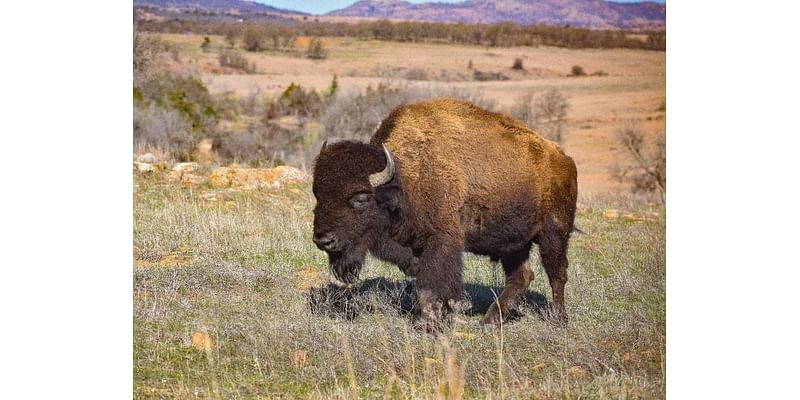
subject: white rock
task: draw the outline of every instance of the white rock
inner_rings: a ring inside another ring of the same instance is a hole
[[[140,163],[152,164],[156,164],[158,161],[156,157],[151,153],[147,153],[137,157],[136,161]]]
[[[182,163],[179,163],[174,166],[172,170],[178,172],[191,172],[195,171],[199,168],[199,164],[195,162],[186,162]]]
[[[153,165],[149,163],[139,162],[134,162],[134,165],[138,171],[143,172],[147,172],[155,170]]]

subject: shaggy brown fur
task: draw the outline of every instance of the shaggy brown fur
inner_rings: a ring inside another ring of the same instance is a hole
[[[527,263],[532,244],[537,242],[553,293],[554,310],[565,323],[564,289],[567,279],[567,247],[574,220],[577,194],[577,172],[574,162],[555,145],[517,121],[457,99],[439,98],[396,108],[381,124],[369,143],[341,142],[322,149],[315,163],[314,191],[318,201],[315,211],[314,232],[317,245],[328,252],[332,269],[338,278],[348,282],[355,281],[367,251],[378,257],[398,264],[405,273],[416,276],[417,314],[430,321],[440,320],[450,309],[450,301],[459,298],[463,289],[461,253],[467,251],[501,261],[506,275],[506,285],[497,304],[488,310],[483,322],[498,323],[518,301],[534,277]],[[387,166],[382,144],[389,149],[396,165],[396,173],[390,182],[373,189],[367,177]]]

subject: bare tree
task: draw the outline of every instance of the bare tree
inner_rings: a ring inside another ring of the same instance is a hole
[[[561,144],[565,132],[566,118],[569,107],[569,103],[566,97],[561,92],[556,89],[552,89],[538,94],[532,91],[524,93],[518,97],[516,101],[507,112],[513,117],[519,120],[540,133],[548,139]]]
[[[133,66],[134,84],[147,80],[152,74],[155,66],[162,55],[166,50],[166,45],[162,42],[158,36],[144,36],[135,31],[133,41]]]
[[[666,198],[666,142],[664,132],[651,143],[646,142],[642,128],[637,121],[627,121],[617,129],[617,139],[629,157],[629,161],[623,164],[619,162],[612,167],[612,176],[620,182],[630,182],[633,192],[657,192],[663,202]]]
[[[318,38],[312,38],[309,43],[307,50],[307,57],[313,59],[323,59],[327,58],[328,54],[327,50],[324,49],[322,41]]]

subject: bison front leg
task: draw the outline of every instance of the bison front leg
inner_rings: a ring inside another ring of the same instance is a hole
[[[462,262],[463,240],[449,237],[439,237],[428,241],[420,256],[416,282],[416,304],[415,315],[418,325],[430,332],[435,331],[441,331],[448,325],[453,303],[458,300],[463,289],[462,274]]]
[[[406,276],[413,277],[417,275],[419,263],[419,259],[413,256],[411,248],[402,246],[387,235],[385,235],[378,240],[374,244],[370,249],[370,253],[377,258],[397,265]]]

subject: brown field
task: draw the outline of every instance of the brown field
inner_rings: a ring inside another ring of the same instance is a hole
[[[259,75],[221,74],[215,52],[203,53],[198,49],[203,37],[196,35],[161,35],[166,41],[178,45],[180,57],[180,67],[199,74],[212,92],[232,91],[242,96],[258,88],[267,93],[278,93],[292,82],[322,90],[329,85],[333,74],[338,74],[342,90],[357,90],[386,81],[426,86],[448,85],[478,89],[500,106],[510,105],[518,96],[528,90],[556,88],[568,96],[570,105],[563,148],[576,160],[579,171],[579,187],[583,194],[597,195],[625,189],[610,177],[609,169],[621,154],[615,142],[614,134],[618,124],[627,119],[640,119],[647,135],[655,135],[665,131],[665,52],[620,49],[602,50],[575,50],[551,47],[529,47],[495,48],[424,43],[402,43],[342,38],[324,38],[323,42],[329,53],[329,58],[320,61],[304,58],[301,50],[296,54],[272,52],[242,53],[256,65]],[[468,66],[470,59],[477,70],[503,73],[510,79],[506,81],[474,81]],[[393,76],[393,71],[420,68],[435,80],[409,81]],[[603,70],[608,76],[567,77],[573,65],[581,65],[588,74]],[[523,59],[526,72],[517,72],[510,69],[515,58]],[[307,44],[308,38],[300,37],[295,42],[299,51]],[[215,46],[224,46],[223,37],[210,37]]]

